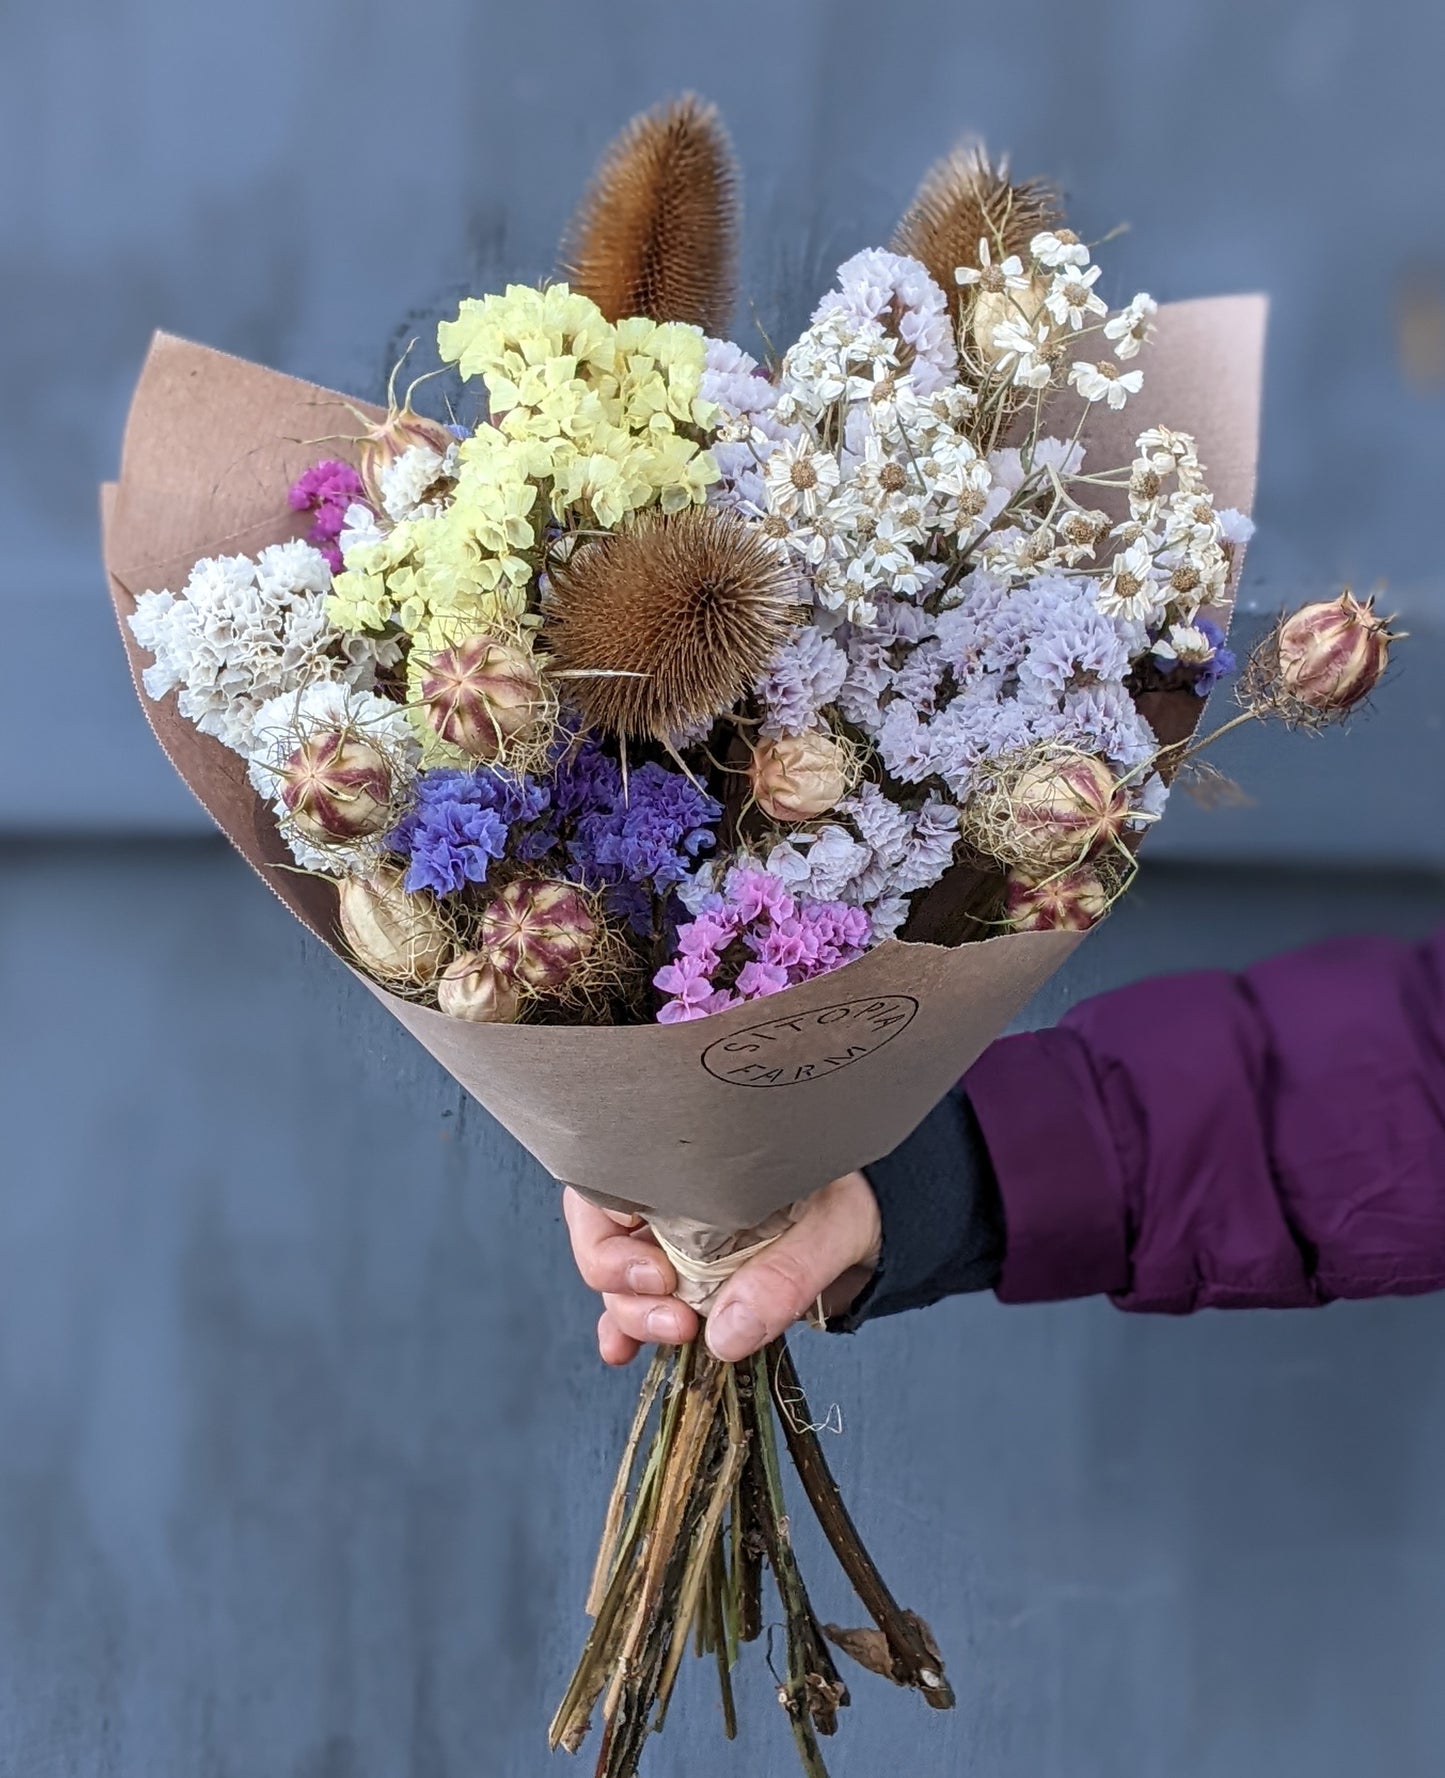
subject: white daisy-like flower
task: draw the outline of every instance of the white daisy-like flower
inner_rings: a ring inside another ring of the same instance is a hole
[[[1047,388],[1053,374],[1045,352],[1050,340],[1047,323],[1040,322],[1036,329],[1018,315],[1007,317],[994,328],[992,339],[996,368],[1016,385],[1031,388]]]
[[[1045,306],[1057,325],[1077,331],[1084,326],[1088,315],[1107,315],[1107,307],[1092,287],[1102,273],[1098,264],[1084,267],[1069,266],[1056,273],[1044,298]]]
[[[1084,400],[1094,403],[1103,399],[1112,410],[1122,409],[1130,395],[1137,394],[1142,387],[1143,376],[1141,371],[1119,372],[1109,360],[1097,362],[1073,361],[1069,381]]]
[[[1110,317],[1104,324],[1103,333],[1112,344],[1115,355],[1121,360],[1129,360],[1136,356],[1150,336],[1152,319],[1158,310],[1158,303],[1146,293],[1138,293],[1125,308]]]
[[[954,274],[956,283],[964,287],[976,286],[995,294],[1007,291],[1025,291],[1029,289],[1030,279],[1018,255],[1010,255],[997,264],[993,262],[991,246],[986,238],[980,238],[978,250],[979,263],[977,267],[957,267]]]
[[[1219,543],[1221,535],[1218,517],[1207,493],[1189,493],[1181,491],[1172,498],[1164,515],[1164,541],[1167,547],[1192,552],[1201,551]]]
[[[841,472],[837,459],[830,453],[817,449],[810,438],[801,437],[795,441],[782,442],[769,458],[764,473],[770,511],[788,519],[799,515],[814,519],[839,487]]]
[[[1069,266],[1083,266],[1088,263],[1089,250],[1071,231],[1042,231],[1030,240],[1030,252],[1033,258],[1046,268],[1053,269]]]
[[[1140,539],[1115,557],[1108,572],[1098,581],[1097,606],[1105,615],[1150,624],[1164,614],[1166,594],[1146,540]]]
[[[1213,659],[1216,651],[1214,644],[1203,630],[1194,624],[1176,623],[1162,636],[1156,639],[1152,646],[1152,653],[1161,660],[1178,662],[1183,665],[1202,665]]]

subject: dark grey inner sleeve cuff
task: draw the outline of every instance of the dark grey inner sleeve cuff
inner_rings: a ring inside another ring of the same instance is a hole
[[[864,1170],[878,1201],[882,1225],[882,1254],[877,1272],[851,1308],[828,1324],[833,1331],[853,1331],[866,1320],[932,1304],[946,1296],[993,1288],[1001,1275],[1005,1238],[1001,1196],[982,1131],[966,1094],[960,1086],[950,1093],[896,1150]]]

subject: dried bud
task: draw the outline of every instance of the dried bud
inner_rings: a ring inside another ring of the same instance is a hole
[[[1338,599],[1306,605],[1285,619],[1277,632],[1278,682],[1287,699],[1327,717],[1341,717],[1373,690],[1386,669],[1392,637],[1388,621],[1373,610],[1373,599],[1360,603],[1347,588]]]
[[[481,942],[496,965],[517,982],[538,992],[557,991],[590,955],[598,938],[598,922],[585,892],[571,884],[545,879],[518,879],[492,901],[482,917]]]
[[[1097,871],[1085,867],[1057,873],[1039,882],[1015,872],[1008,874],[1005,909],[1009,925],[1016,931],[1083,931],[1089,929],[1108,911],[1111,898]]]
[[[418,415],[405,404],[402,408],[390,407],[385,419],[372,425],[359,442],[357,465],[368,503],[378,512],[385,510],[382,477],[386,469],[409,449],[423,447],[443,457],[456,441],[445,425]]]
[[[303,837],[318,844],[353,841],[382,831],[392,820],[392,774],[386,759],[377,747],[354,734],[332,729],[309,734],[278,770],[281,799],[294,826]]]
[[[802,822],[822,815],[832,809],[848,791],[847,761],[836,739],[825,732],[812,732],[797,736],[762,740],[753,750],[749,771],[754,798],[759,808],[772,819],[786,823]]]
[[[1103,760],[1076,750],[1055,748],[1028,752],[999,774],[992,789],[972,800],[965,813],[965,830],[981,852],[1038,880],[1081,863],[1120,839],[1130,814],[1126,789]]]
[[[518,1019],[521,1008],[521,997],[515,985],[485,952],[469,952],[458,957],[447,967],[438,985],[438,1005],[444,1014],[471,1022],[492,1023],[512,1023]]]
[[[475,759],[491,761],[504,751],[507,743],[526,731],[546,708],[537,666],[529,650],[485,636],[474,636],[432,656],[424,665],[420,693],[429,724],[438,735]]]
[[[444,965],[451,947],[448,934],[433,902],[424,894],[410,894],[403,888],[401,872],[383,868],[367,878],[348,879],[339,886],[339,915],[342,931],[357,961],[381,980],[401,985],[423,986],[431,982]]]
[[[974,356],[990,371],[1008,354],[1008,349],[997,345],[994,334],[1001,325],[1014,322],[1031,330],[1043,309],[1049,286],[1046,277],[1035,275],[1026,289],[992,288],[986,283],[978,286],[969,320]]]

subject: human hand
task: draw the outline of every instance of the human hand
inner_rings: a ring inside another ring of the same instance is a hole
[[[744,1263],[722,1288],[707,1318],[707,1344],[716,1357],[733,1362],[745,1358],[779,1335],[822,1298],[827,1314],[839,1313],[855,1300],[878,1264],[882,1229],[877,1204],[865,1175],[854,1172],[830,1183],[805,1201],[794,1224],[759,1256]],[[599,1351],[605,1363],[624,1366],[647,1343],[680,1344],[694,1338],[700,1325],[697,1312],[676,1298],[677,1274],[641,1220],[600,1209],[568,1187],[564,1190],[563,1207],[575,1260],[584,1282],[601,1294],[604,1305],[597,1332]]]

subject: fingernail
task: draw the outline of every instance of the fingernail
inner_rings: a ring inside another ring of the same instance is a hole
[[[645,1261],[638,1261],[629,1265],[626,1272],[626,1280],[629,1290],[635,1294],[663,1294],[665,1289],[663,1277],[655,1265]]]
[[[677,1343],[681,1337],[681,1328],[679,1318],[675,1310],[667,1307],[658,1307],[650,1311],[646,1319],[646,1329],[651,1338],[667,1343]]]
[[[758,1317],[742,1303],[728,1304],[707,1319],[707,1343],[714,1356],[725,1361],[738,1361],[761,1346],[766,1341],[766,1329]]]

